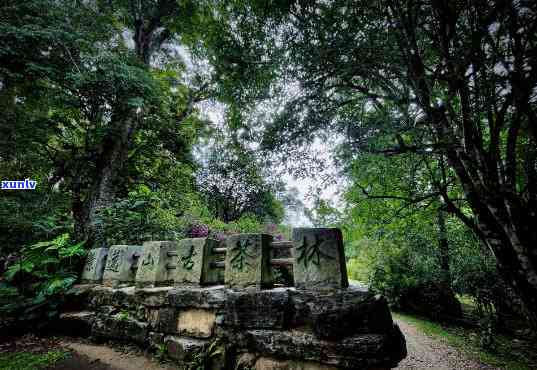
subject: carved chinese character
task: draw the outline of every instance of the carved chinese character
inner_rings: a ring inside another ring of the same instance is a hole
[[[134,285],[135,273],[137,266],[137,256],[142,252],[142,246],[115,245],[110,247],[109,253],[103,277],[103,285],[115,287]]]
[[[235,246],[231,248],[230,253],[232,254],[231,263],[231,267],[240,271],[242,271],[245,266],[251,266],[248,260],[256,257],[248,253],[248,248],[251,244],[251,240],[247,239],[244,240],[238,240],[235,245]]]
[[[193,269],[195,263],[194,262],[193,257],[197,256],[197,253],[195,252],[194,245],[191,245],[188,251],[185,255],[181,257],[181,261],[183,266],[186,270],[192,270],[192,267]]]
[[[295,246],[294,254],[295,256],[293,267],[295,286],[299,289],[331,289],[346,288],[348,284],[343,244],[341,232],[339,229],[321,228],[297,228],[293,230],[293,239]]]
[[[315,234],[314,233],[313,240],[308,242],[306,236],[303,237],[302,242],[296,249],[297,254],[298,252],[297,260],[297,264],[303,264],[306,269],[311,262],[317,266],[319,266],[321,262],[321,258],[328,259],[335,259],[328,254],[323,252],[322,247],[322,242],[331,242],[329,241],[321,241],[319,235]]]
[[[105,272],[107,270],[115,272],[119,272],[120,265],[122,260],[123,253],[123,249],[112,249],[109,253],[108,260],[105,268]]]
[[[231,288],[243,288],[248,287],[267,288],[272,286],[272,270],[270,264],[270,256],[272,236],[264,234],[240,234],[231,236],[226,240],[227,248],[225,266],[225,285]]]
[[[108,248],[98,248],[94,249],[91,249],[88,253],[85,266],[84,266],[81,278],[82,282],[89,283],[99,283],[102,279],[108,251]]]
[[[177,242],[173,241],[154,241],[152,242],[145,242],[143,246],[143,253],[140,259],[140,263],[136,275],[136,286],[141,287],[168,286],[173,284],[173,269],[169,268],[174,264],[172,263],[173,253],[169,253],[176,250],[177,246]]]

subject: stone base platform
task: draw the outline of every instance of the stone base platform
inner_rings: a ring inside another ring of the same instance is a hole
[[[293,288],[279,288],[267,290],[232,290],[219,286],[196,288],[162,287],[156,288],[115,288],[93,285],[79,285],[74,288],[69,311],[62,314],[57,327],[69,329],[75,335],[90,336],[96,340],[110,339],[135,343],[143,347],[150,347],[180,363],[183,368],[226,369],[286,369],[290,370],[367,369],[390,369],[406,356],[405,339],[393,321],[385,299],[353,285],[347,289],[322,292],[297,290]]]

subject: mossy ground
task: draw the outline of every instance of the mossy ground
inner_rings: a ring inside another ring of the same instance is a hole
[[[48,368],[54,366],[57,362],[66,358],[70,354],[66,351],[60,350],[54,350],[41,353],[36,353],[20,351],[20,352],[0,353],[0,370],[36,370]]]

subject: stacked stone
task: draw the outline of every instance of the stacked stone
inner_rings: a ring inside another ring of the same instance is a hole
[[[186,365],[204,358],[206,368],[309,369],[383,369],[394,367],[406,354],[404,338],[393,321],[386,301],[362,288],[348,284],[341,232],[337,229],[312,229],[300,228],[293,231],[292,253],[287,256],[275,255],[272,236],[260,234],[240,234],[229,237],[224,247],[207,238],[186,239],[178,242],[147,242],[142,246],[112,246],[108,252],[108,261],[98,262],[99,253],[88,259],[88,272],[85,280],[91,282],[99,281],[91,273],[104,268],[104,286],[84,285],[78,287],[85,311],[62,315],[64,320],[81,323],[86,332],[97,338],[122,340],[166,350],[169,356]],[[292,264],[295,287],[273,287],[272,267]],[[216,345],[225,348],[225,360],[214,350]]]

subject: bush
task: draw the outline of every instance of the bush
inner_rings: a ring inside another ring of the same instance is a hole
[[[82,262],[86,252],[83,247],[83,243],[72,243],[68,234],[63,234],[51,240],[41,242],[25,247],[21,251],[21,256],[17,262],[11,265],[3,275],[3,279],[0,283],[0,313],[5,317],[30,325],[31,323],[26,320],[47,319],[55,317],[66,293],[77,280],[77,271]]]

